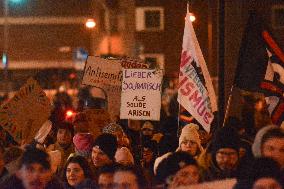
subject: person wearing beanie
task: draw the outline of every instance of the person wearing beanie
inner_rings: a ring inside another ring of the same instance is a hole
[[[92,147],[92,152],[91,157],[92,155],[92,161],[95,168],[98,168],[108,164],[110,164],[114,162],[114,158],[117,148],[117,140],[115,136],[110,134],[100,134],[95,140]]]
[[[203,147],[201,146],[201,142],[198,131],[199,126],[195,124],[191,123],[183,127],[181,134],[179,138],[179,146],[177,150],[178,151],[182,151],[187,153],[196,158],[204,151]]]
[[[158,166],[157,170],[156,179],[160,182],[165,184],[170,188],[177,188],[181,186],[184,186],[192,184],[196,184],[200,182],[201,178],[199,172],[199,168],[197,163],[195,159],[189,154],[188,153],[179,151],[180,152],[175,152],[171,154],[163,160],[162,161]]]
[[[284,130],[278,127],[273,125],[269,125],[259,130],[254,141],[252,148],[253,153],[255,157],[268,157],[274,159],[280,166],[283,174],[284,176],[284,152],[283,154],[284,148]]]
[[[128,147],[129,145],[129,140],[125,134],[122,128],[119,124],[115,123],[111,123],[109,124],[102,129],[102,133],[106,133],[111,134],[115,136],[116,136],[118,145],[118,147]]]
[[[94,140],[94,138],[92,134],[90,133],[77,133],[73,138],[73,143],[75,147],[75,151],[77,155],[80,155],[86,158],[87,160],[90,159],[91,155],[92,147]]]
[[[211,158],[210,162],[209,167],[204,170],[203,176],[206,181],[220,180],[221,179],[232,178],[236,176],[238,172],[239,164],[240,160],[239,156],[240,144],[240,138],[237,132],[234,128],[226,126],[217,131],[211,142],[211,149],[210,154]]]
[[[252,161],[249,166],[248,166],[244,169],[242,169],[240,173],[241,173],[237,179],[237,182],[233,189],[260,189],[264,188],[283,189],[284,187],[284,180],[281,176],[280,168],[278,163],[272,159],[268,158],[260,157],[262,158],[257,158]]]

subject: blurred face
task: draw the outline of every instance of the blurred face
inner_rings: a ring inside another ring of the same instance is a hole
[[[21,180],[25,188],[26,189],[44,189],[47,184],[51,179],[51,170],[47,169],[44,168],[41,164],[37,163],[33,163],[28,165],[23,165],[17,173],[17,175]]]
[[[110,158],[109,160],[109,157],[101,150],[100,150],[98,146],[94,146],[96,147],[93,147],[92,152],[92,160],[95,167],[100,167],[111,163],[112,162]]]
[[[197,155],[198,149],[198,145],[195,141],[191,140],[185,140],[181,142],[181,146],[180,147],[181,151],[187,152],[188,153],[193,156]]]
[[[84,172],[80,165],[77,163],[69,163],[66,170],[66,175],[67,181],[70,186],[75,186],[82,182],[85,178]]]
[[[200,177],[198,167],[194,165],[188,165],[177,172],[173,179],[173,181],[171,187],[172,188],[176,188],[180,186],[185,186],[193,184],[195,184],[199,183]]]
[[[128,128],[135,131],[140,131],[141,127],[141,122],[138,120],[129,120],[128,123]]]
[[[262,146],[262,154],[264,157],[268,157],[273,159],[279,163],[282,169],[283,167],[284,169],[284,138],[270,138],[272,139],[268,139]]]
[[[113,178],[114,185],[114,189],[139,189],[136,176],[132,173],[129,171],[116,171]]]
[[[57,141],[60,145],[65,146],[71,144],[72,140],[72,136],[70,131],[66,129],[58,129],[57,136]]]
[[[113,187],[113,174],[111,173],[104,173],[100,174],[100,175],[98,179],[98,184],[100,189],[112,189]]]
[[[254,189],[282,189],[281,185],[274,179],[272,178],[262,178],[260,179],[259,179],[254,183],[253,188]]]
[[[239,156],[237,151],[231,148],[222,148],[218,150],[216,154],[216,161],[218,165],[218,167],[222,170],[226,171],[230,171],[235,169],[238,163]]]

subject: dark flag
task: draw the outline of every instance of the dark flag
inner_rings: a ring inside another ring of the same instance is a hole
[[[237,69],[234,83],[236,87],[249,91],[264,93],[273,124],[281,125],[284,120],[284,100],[283,96],[284,88],[284,56],[283,52],[271,36],[264,24],[260,16],[255,13],[251,13],[247,24],[241,45]]]

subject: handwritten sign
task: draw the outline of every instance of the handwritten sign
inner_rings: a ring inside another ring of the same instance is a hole
[[[122,76],[121,65],[119,61],[120,60],[105,59],[97,57],[91,56],[89,56],[86,63],[83,77],[82,82],[82,84],[97,87],[101,89],[107,94],[107,98],[108,106],[111,107],[108,111],[112,117],[115,117],[119,115],[120,103],[121,84],[122,80]]]
[[[107,95],[107,100],[109,109],[107,110],[110,114],[112,120],[115,120],[119,116],[121,101],[121,95],[122,73],[122,68],[147,68],[150,66],[141,60],[131,59],[132,58],[111,59],[106,59],[98,57],[89,56],[86,63],[83,77],[82,84],[97,87],[102,89]]]
[[[0,126],[12,136],[16,142],[20,144],[23,142],[30,142],[33,138],[43,123],[47,120],[50,115],[51,109],[50,101],[49,100],[42,89],[34,79],[29,79],[26,84],[22,87],[20,89],[15,95],[12,99],[5,104],[1,106],[0,111]]]
[[[162,72],[157,70],[135,69],[123,69],[123,80],[122,84],[121,105],[120,118],[123,119],[149,120],[160,120],[161,97],[162,83],[161,85],[162,77]]]

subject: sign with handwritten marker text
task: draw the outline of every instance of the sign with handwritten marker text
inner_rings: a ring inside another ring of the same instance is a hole
[[[123,119],[146,120],[159,120],[160,118],[161,99],[162,83],[162,75],[163,77],[162,71],[158,70],[138,69],[123,69],[123,76],[121,97],[121,101],[120,118]]]

